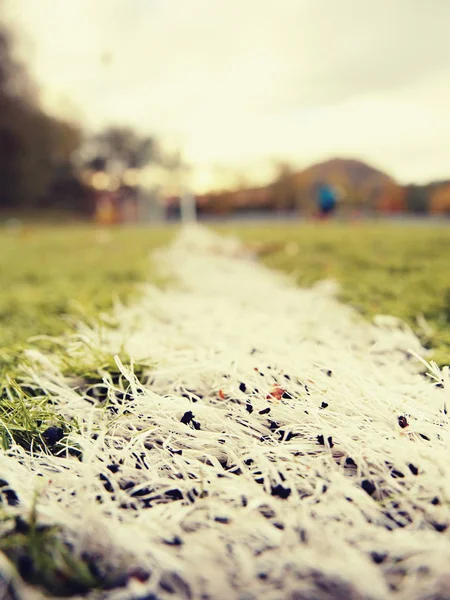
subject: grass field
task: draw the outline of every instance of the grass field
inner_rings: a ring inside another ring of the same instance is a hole
[[[5,451],[14,448],[14,443],[27,453],[63,455],[64,447],[59,445],[61,439],[82,432],[76,407],[71,418],[64,418],[58,390],[54,399],[45,389],[14,376],[22,347],[38,342],[29,339],[38,336],[56,336],[73,330],[77,320],[98,320],[112,308],[115,298],[128,303],[139,295],[139,282],[149,280],[160,282],[149,258],[150,251],[170,242],[177,230],[144,228],[101,231],[88,227],[35,228],[20,232],[0,233],[0,363],[4,377],[0,377],[0,443]],[[434,358],[441,364],[450,363],[450,282],[448,276],[450,264],[450,228],[403,227],[377,224],[353,226],[331,223],[319,224],[217,227],[221,232],[234,234],[249,244],[263,244],[272,249],[261,258],[270,267],[290,273],[301,286],[308,286],[318,280],[331,277],[341,283],[341,298],[369,318],[378,313],[395,315],[407,321],[419,335],[423,344],[434,349]],[[37,524],[34,507],[25,523],[6,510],[0,518],[5,533],[12,519],[16,517],[14,533],[0,534],[0,548],[17,567],[26,580],[56,594],[75,590],[84,591],[100,586],[83,557],[74,559],[70,545],[61,545],[60,531]],[[111,356],[102,356],[90,365],[61,360],[66,366],[63,372],[69,382],[78,380],[82,397],[101,402],[108,396],[105,380],[123,398],[128,397],[122,376]],[[1,491],[8,484],[1,478],[0,493],[14,509],[18,496],[11,490]],[[196,292],[201,288],[203,273],[196,282],[198,268],[191,272]],[[24,557],[38,568],[22,572]],[[82,450],[73,446],[72,467]],[[63,358],[65,345],[53,346]],[[108,414],[107,402],[97,414]],[[134,365],[137,376],[142,365]],[[0,458],[8,459],[7,453],[0,453]],[[201,306],[201,293],[195,304]],[[147,337],[154,336],[153,325]]]
[[[394,315],[406,320],[419,335],[425,346],[435,349],[435,359],[441,364],[450,362],[450,227],[405,227],[390,225],[366,225],[352,226],[340,224],[277,225],[270,226],[225,226],[217,229],[235,234],[247,242],[281,243],[278,248],[264,257],[266,265],[295,275],[298,284],[307,286],[322,278],[334,278],[342,285],[342,299],[369,317],[379,313]],[[175,233],[174,229],[125,229],[102,232],[85,226],[69,228],[33,228],[17,236],[3,231],[0,235],[0,343],[3,353],[19,348],[32,336],[43,335],[55,336],[71,329],[73,320],[79,318],[95,318],[99,313],[111,309],[115,297],[127,302],[136,292],[136,284],[152,276],[148,255],[151,250],[169,241]]]
[[[136,284],[148,278],[151,271],[149,257],[150,251],[170,240],[173,234],[169,231],[150,229],[100,231],[84,226],[69,228],[30,228],[21,233],[0,233],[0,281],[2,292],[0,296],[0,347],[3,351],[4,360],[25,344],[30,337],[40,335],[56,336],[72,329],[74,319],[97,318],[100,313],[111,309],[114,299],[129,301],[136,292]]]

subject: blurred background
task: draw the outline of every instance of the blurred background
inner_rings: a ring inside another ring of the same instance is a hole
[[[14,224],[14,220],[93,221],[105,224],[148,223],[197,217],[205,219],[312,218],[320,214],[319,188],[325,184],[332,188],[336,204],[331,213],[340,219],[374,218],[380,215],[422,218],[450,216],[450,35],[450,1],[441,0],[226,0],[0,0],[0,221]]]

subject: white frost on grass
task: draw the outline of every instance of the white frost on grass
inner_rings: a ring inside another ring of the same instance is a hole
[[[433,377],[423,377],[420,357],[426,354],[410,329],[393,318],[382,317],[372,325],[335,299],[335,287],[326,282],[309,289],[299,289],[286,277],[260,266],[237,241],[220,238],[201,228],[187,228],[170,248],[159,253],[159,264],[175,281],[165,290],[145,284],[139,303],[117,310],[117,329],[80,327],[80,333],[67,348],[67,354],[82,358],[98,350],[116,357],[122,380],[104,376],[107,400],[94,401],[81,384],[76,390],[45,357],[34,354],[35,366],[28,375],[57,401],[59,413],[80,426],[63,442],[82,451],[82,459],[39,452],[31,454],[18,447],[0,455],[0,468],[20,498],[19,513],[29,512],[38,489],[37,513],[42,522],[61,525],[77,553],[86,552],[117,571],[141,567],[151,574],[146,583],[130,577],[127,586],[104,593],[106,598],[161,598],[266,600],[348,599],[413,599],[450,598],[450,529],[450,486],[449,425],[445,405],[450,399],[450,373],[431,365]],[[133,373],[133,361],[151,360],[155,366],[139,380]]]

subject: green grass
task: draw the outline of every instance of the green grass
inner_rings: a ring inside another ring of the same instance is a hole
[[[294,242],[299,250],[293,255],[281,249],[263,258],[268,266],[294,274],[299,285],[308,285],[322,278],[335,278],[342,284],[342,298],[370,318],[377,313],[392,314],[406,320],[420,336],[424,344],[436,350],[435,357],[441,364],[450,361],[450,227],[403,226],[380,224],[349,225],[340,223],[296,225],[246,226],[225,226],[217,229],[232,232],[249,242]],[[93,318],[101,312],[111,310],[114,297],[128,302],[136,293],[137,283],[152,276],[148,255],[151,250],[170,241],[174,233],[173,229],[134,228],[111,230],[106,238],[92,226],[33,228],[20,235],[0,231],[0,347],[9,352],[27,343],[28,338],[39,335],[56,336],[71,329],[74,318]],[[421,314],[432,329],[425,331],[420,324]]]
[[[30,584],[40,586],[51,594],[62,597],[85,593],[92,589],[103,587],[105,583],[91,571],[88,561],[76,556],[70,546],[62,541],[58,527],[39,526],[37,518],[34,506],[27,522],[19,517],[11,518],[5,517],[4,526],[10,524],[8,533],[0,538],[0,550],[8,557],[22,577]]]
[[[299,285],[307,286],[321,279],[328,278],[336,279],[342,286],[341,298],[369,318],[377,314],[390,314],[400,317],[410,324],[425,346],[434,349],[434,359],[440,364],[450,364],[450,227],[389,224],[376,224],[310,223],[299,226],[291,225],[280,225],[225,228],[248,242],[280,242],[284,244],[295,243],[297,247],[296,254],[290,254],[288,245],[265,256],[263,260],[268,266],[293,274]],[[422,315],[429,327],[423,327]]]
[[[76,319],[98,319],[100,312],[112,309],[114,297],[128,303],[138,294],[138,282],[157,278],[148,257],[150,251],[170,241],[176,230],[140,228],[109,231],[106,237],[92,226],[51,228],[36,227],[22,234],[0,233],[0,447],[6,451],[13,440],[27,451],[41,449],[56,456],[72,454],[75,461],[81,452],[67,445],[68,435],[79,427],[77,420],[65,421],[46,392],[19,376],[14,379],[16,363],[14,359],[35,335],[57,336],[72,330]],[[378,313],[393,314],[409,322],[425,344],[435,350],[434,357],[441,365],[450,361],[450,228],[404,227],[378,224],[354,226],[336,223],[260,226],[227,226],[217,228],[226,233],[234,233],[247,242],[279,243],[278,249],[266,255],[263,260],[270,267],[290,273],[300,285],[309,285],[322,278],[333,278],[341,282],[343,299],[369,318]],[[97,573],[90,563],[90,557],[76,557],[60,530],[37,524],[34,508],[25,521],[6,508],[4,498],[8,483],[0,480],[0,548],[29,583],[39,585],[52,594],[62,595],[107,587],[110,583],[108,574]],[[102,383],[104,377],[109,378],[121,389],[125,384],[111,356],[87,353],[84,361],[64,355],[64,345],[56,344],[51,349],[57,353],[62,373],[84,389],[93,389],[105,411],[109,403]],[[430,326],[426,331],[418,318],[421,314]],[[145,366],[136,364],[133,369],[139,376]],[[60,433],[52,440],[51,431]]]
[[[42,335],[57,336],[71,329],[75,318],[95,318],[101,312],[110,310],[115,298],[128,302],[136,292],[136,284],[149,278],[151,274],[150,251],[170,241],[174,230],[146,228],[114,230],[103,232],[88,226],[63,227],[31,227],[20,233],[0,232],[0,349],[9,356],[27,343],[28,337]]]

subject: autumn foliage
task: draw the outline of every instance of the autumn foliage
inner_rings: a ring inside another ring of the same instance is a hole
[[[430,213],[440,215],[450,215],[450,185],[447,185],[440,187],[431,195],[430,202]]]
[[[405,212],[407,208],[407,199],[406,188],[395,184],[386,187],[379,198],[377,207],[380,212],[385,213],[398,213]]]

